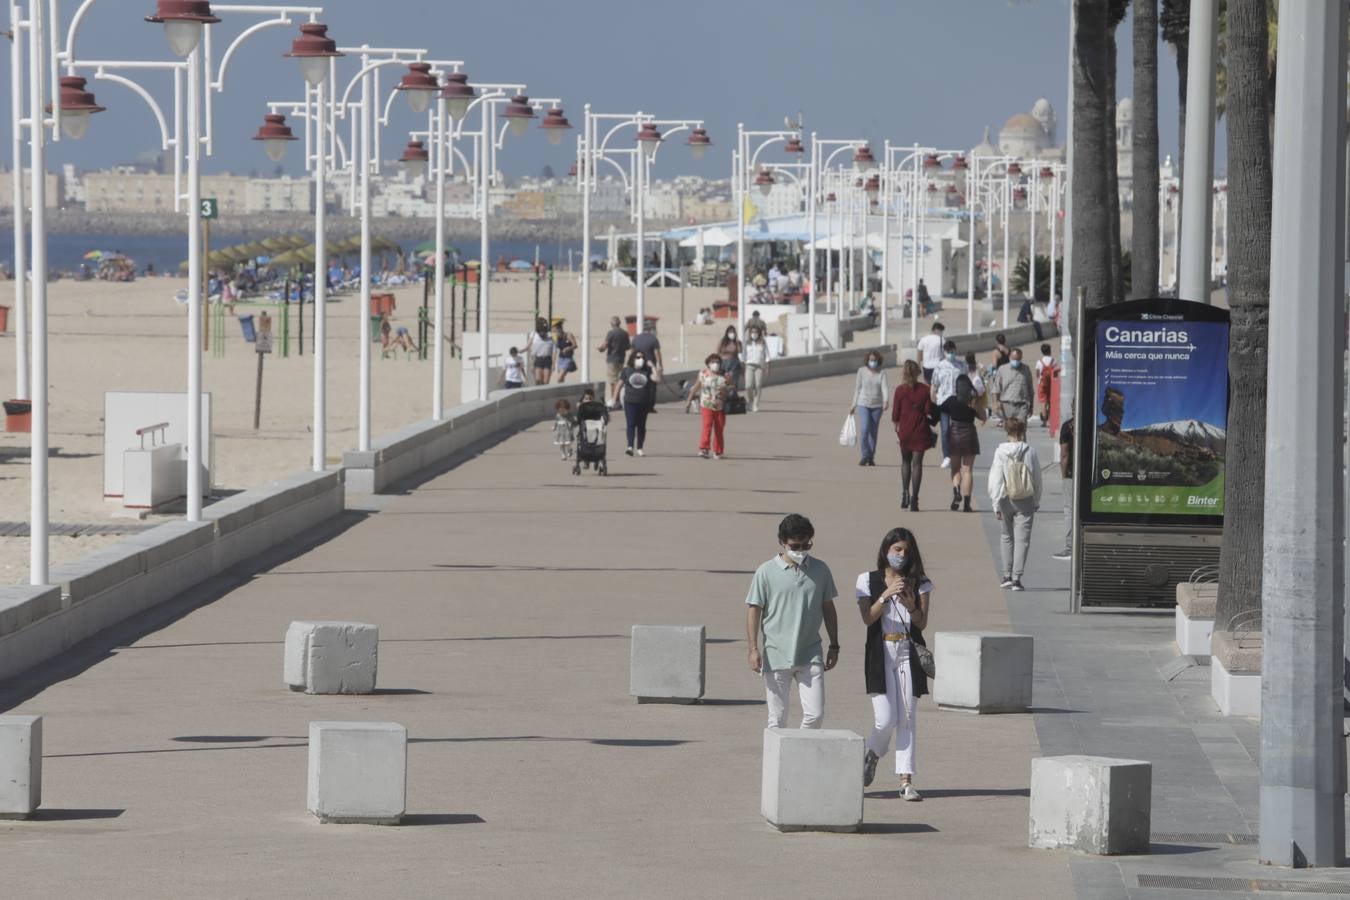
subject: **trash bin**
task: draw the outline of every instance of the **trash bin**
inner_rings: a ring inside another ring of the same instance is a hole
[[[243,335],[245,341],[251,343],[256,342],[257,334],[254,321],[254,316],[251,314],[247,315],[239,315],[238,319]]]
[[[8,325],[9,307],[7,306],[0,305],[0,333],[5,333],[8,329]]]
[[[380,315],[372,315],[369,317],[370,325],[370,341],[374,343],[381,340],[381,326],[383,319]]]
[[[637,319],[636,315],[630,315],[625,317],[625,322],[627,330],[630,336],[637,336],[637,331],[636,323]],[[645,315],[644,320],[655,329],[659,316]]]
[[[387,293],[380,294],[372,294],[370,303],[371,307],[370,312],[372,316],[390,316],[394,312],[395,306],[395,295]]]
[[[13,433],[31,433],[31,401],[22,399],[4,400],[3,405],[6,417],[6,431]]]

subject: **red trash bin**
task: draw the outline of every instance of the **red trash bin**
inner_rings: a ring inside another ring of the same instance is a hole
[[[7,306],[0,305],[0,333],[5,333],[8,329],[8,325],[9,307]]]
[[[630,337],[635,337],[637,333],[636,323],[637,319],[636,315],[629,315],[625,317],[626,327]],[[655,329],[659,316],[646,315],[644,320],[648,323]]]
[[[3,402],[6,418],[6,431],[12,433],[31,433],[31,401],[23,399],[11,399]]]

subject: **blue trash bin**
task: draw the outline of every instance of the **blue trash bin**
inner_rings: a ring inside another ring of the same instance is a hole
[[[242,315],[238,317],[245,342],[256,343],[256,331],[254,321],[254,315]]]

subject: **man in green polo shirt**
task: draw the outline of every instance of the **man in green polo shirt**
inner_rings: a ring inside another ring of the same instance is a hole
[[[779,524],[778,537],[782,552],[757,568],[747,598],[747,632],[750,668],[765,678],[768,712],[768,728],[785,726],[791,681],[797,680],[802,708],[802,728],[822,728],[824,705],[823,673],[837,664],[839,650],[836,611],[833,602],[838,593],[828,565],[808,555],[815,531],[807,517],[791,513]],[[822,661],[820,627],[824,624],[831,641]]]

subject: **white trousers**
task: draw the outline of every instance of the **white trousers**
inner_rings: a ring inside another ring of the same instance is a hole
[[[801,728],[822,728],[824,705],[823,664],[815,663],[810,665],[774,670],[764,667],[763,672],[766,688],[768,715],[768,727],[779,728],[785,727],[791,681],[797,680],[802,711]]]
[[[879,758],[885,755],[889,747],[892,729],[896,738],[896,771],[898,775],[915,775],[915,751],[917,702],[913,695],[913,687],[909,660],[905,660],[896,668],[886,665],[886,694],[870,694],[874,715],[874,726],[865,744]]]
[[[758,409],[760,399],[762,395],[764,377],[762,365],[747,364],[745,371],[745,384],[748,400],[752,409]]]

